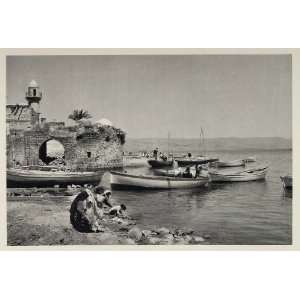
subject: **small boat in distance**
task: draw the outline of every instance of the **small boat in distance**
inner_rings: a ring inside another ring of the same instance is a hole
[[[119,172],[111,171],[111,179],[110,181],[112,189],[177,189],[194,188],[198,188],[204,186],[208,184],[210,180],[209,176],[200,176],[196,178],[184,178],[174,177],[156,176],[136,175],[124,173]]]
[[[283,188],[286,189],[292,189],[293,184],[292,181],[292,176],[288,175],[286,176],[280,176],[280,178],[282,182]]]
[[[131,155],[132,156],[127,155],[126,157],[124,154],[123,159],[123,167],[137,167],[146,166],[147,164],[148,159],[146,157],[135,155],[137,156]]]
[[[250,157],[248,157],[243,160],[247,163],[253,162],[256,162],[256,157],[254,156]]]
[[[211,178],[212,182],[244,182],[249,181],[264,180],[268,170],[268,166],[262,166],[258,167],[245,169],[238,171],[226,170],[228,171],[213,170],[209,170],[209,174]]]
[[[72,172],[56,170],[51,171],[23,169],[17,169],[11,168],[7,170],[7,187],[48,187],[56,185],[62,186],[73,185],[71,184],[79,185],[90,184],[94,185],[99,184],[103,174],[103,172]]]
[[[241,160],[225,161],[219,161],[215,162],[216,167],[224,168],[227,167],[234,167],[245,166],[245,160],[239,159]]]
[[[173,156],[171,160],[170,157],[169,145],[170,141],[170,134],[168,131],[168,141],[167,156],[162,158],[158,158],[158,153],[156,153],[156,157],[153,158],[155,159],[150,159],[148,160],[148,164],[153,168],[160,168],[171,167],[173,164]],[[157,148],[156,148],[157,150],[159,149]]]

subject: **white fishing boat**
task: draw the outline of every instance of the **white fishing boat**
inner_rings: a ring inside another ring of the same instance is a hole
[[[47,187],[56,185],[65,186],[75,184],[75,185],[94,184],[98,184],[102,178],[103,172],[72,172],[55,170],[51,171],[40,170],[20,169],[15,169],[11,168],[7,170],[7,183],[8,187],[20,187],[24,186]]]
[[[280,178],[282,182],[283,188],[288,189],[292,189],[293,184],[292,180],[292,176],[288,175],[286,176],[281,176]]]
[[[187,178],[175,177],[157,176],[135,175],[126,173],[116,172],[111,172],[111,179],[110,181],[112,189],[175,189],[194,188],[198,188],[204,186],[208,184],[210,180],[209,176],[200,176],[196,178]]]
[[[210,169],[209,172],[210,177],[212,182],[244,182],[249,181],[264,180],[266,176],[268,170],[268,166],[259,166],[261,167],[250,168],[237,171],[229,170],[225,171],[215,170]]]
[[[220,161],[220,160],[214,163],[218,167],[234,167],[245,166],[245,161],[241,159],[237,160],[227,161]]]

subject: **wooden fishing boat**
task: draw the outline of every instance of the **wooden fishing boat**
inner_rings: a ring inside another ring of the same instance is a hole
[[[148,164],[153,168],[160,168],[167,167],[171,167],[173,163],[173,160],[163,160],[157,159],[159,160],[151,159],[149,161],[148,159]]]
[[[292,181],[292,176],[288,175],[286,176],[281,176],[280,178],[282,182],[283,188],[288,189],[292,189],[293,184]]]
[[[98,184],[102,178],[103,172],[76,172],[58,171],[60,170],[52,171],[36,170],[32,170],[14,169],[12,168],[7,170],[7,187],[24,187],[31,186],[40,187],[55,186],[53,185],[65,186],[74,184],[76,185],[93,184]]]
[[[171,160],[169,148],[170,138],[170,132],[168,132],[168,144],[167,155],[166,159],[156,158],[158,159],[150,159],[148,160],[148,164],[153,168],[160,168],[171,167],[173,164],[173,155]]]
[[[114,189],[175,189],[194,188],[198,188],[207,185],[209,181],[209,176],[202,176],[195,178],[168,177],[162,176],[154,176],[136,175],[118,172],[113,172],[112,170],[111,175],[111,188]]]
[[[218,160],[218,158],[204,158],[198,157],[200,158],[190,158],[180,159],[176,159],[177,162],[179,167],[182,167],[196,165],[200,165],[215,162],[219,161]]]
[[[268,168],[267,166],[260,166],[262,167],[251,168],[238,171],[234,172],[231,170],[226,172],[217,170],[209,170],[209,174],[212,182],[240,182],[253,181],[266,179],[265,178]]]
[[[222,167],[220,168],[227,167],[234,167],[245,166],[245,161],[241,159],[240,160],[226,161],[218,161],[215,163],[216,167]]]

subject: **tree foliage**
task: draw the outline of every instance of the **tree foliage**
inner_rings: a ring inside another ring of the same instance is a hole
[[[75,122],[79,121],[83,119],[88,119],[93,117],[89,114],[89,112],[88,111],[81,109],[76,109],[67,117],[70,119],[74,120]]]

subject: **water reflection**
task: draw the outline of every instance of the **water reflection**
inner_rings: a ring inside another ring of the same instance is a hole
[[[283,189],[282,192],[282,198],[283,200],[287,200],[292,199],[293,195],[293,193],[292,189]]]
[[[199,232],[205,232],[213,235],[215,244],[289,244],[291,241],[292,191],[283,191],[279,176],[285,173],[289,173],[291,168],[291,153],[287,151],[257,151],[259,152],[227,153],[228,160],[238,157],[256,156],[259,161],[269,161],[269,170],[266,181],[225,183],[214,183],[205,188],[198,189],[151,191],[114,191],[113,196],[118,202],[127,204],[129,213],[145,226],[149,224],[170,227],[189,227]],[[136,174],[152,174],[152,170],[147,167],[129,170]]]

